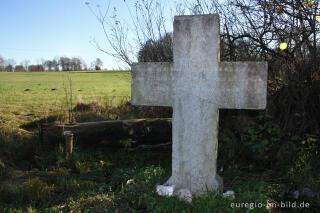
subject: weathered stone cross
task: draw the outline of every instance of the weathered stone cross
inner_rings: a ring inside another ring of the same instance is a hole
[[[219,189],[222,185],[222,181],[216,172],[217,145],[219,109],[223,108],[230,109],[264,109],[266,105],[267,73],[267,62],[219,62],[219,15],[186,16],[177,16],[174,20],[173,47],[174,63],[140,63],[132,65],[132,78],[131,103],[135,105],[168,106],[173,106],[173,132],[172,175],[166,184],[173,185],[177,188],[185,188],[190,190],[193,195],[200,195],[205,192]]]

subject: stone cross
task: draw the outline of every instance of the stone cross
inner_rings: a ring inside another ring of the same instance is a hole
[[[135,105],[160,106],[173,106],[172,161],[172,175],[165,185],[173,185],[177,188],[185,188],[190,190],[193,195],[200,195],[206,192],[221,189],[222,185],[222,180],[217,174],[216,170],[219,109],[264,109],[266,105],[267,81],[267,62],[219,62],[220,40],[219,33],[219,17],[216,13],[212,15],[182,16],[176,16],[174,20],[173,43],[174,63],[139,63],[132,65],[132,76],[131,103]]]

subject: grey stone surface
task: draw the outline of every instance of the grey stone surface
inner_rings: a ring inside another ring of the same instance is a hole
[[[184,188],[177,190],[174,192],[175,197],[176,196],[182,200],[183,200],[190,203],[192,202],[192,195],[189,189],[182,189]]]
[[[134,105],[160,106],[172,106],[172,85],[172,63],[161,63],[141,63],[135,64],[131,66],[132,79],[131,88],[131,103]]]
[[[219,15],[215,15],[187,16],[181,16],[175,17],[174,24],[173,43],[174,63],[140,63],[132,66],[132,105],[173,106],[173,131],[172,175],[165,185],[174,185],[177,189],[189,189],[193,195],[200,195],[208,191],[222,189],[222,179],[216,174],[217,145],[219,108],[238,109],[264,109],[266,105],[267,79],[267,62],[219,62]]]
[[[225,198],[228,198],[232,200],[235,199],[235,192],[233,190],[229,190],[227,191],[221,195]]]
[[[173,184],[173,186],[157,185],[156,187],[156,191],[158,195],[163,196],[167,196],[169,197],[173,195],[175,190],[175,186]]]

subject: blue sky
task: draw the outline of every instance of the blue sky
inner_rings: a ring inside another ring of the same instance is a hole
[[[33,63],[39,63],[41,58],[48,59],[52,59],[56,56],[64,56],[71,57],[75,56],[83,58],[89,66],[92,61],[97,57],[101,58],[104,63],[104,67],[108,69],[117,69],[119,64],[115,59],[97,50],[90,42],[94,37],[103,47],[104,38],[102,30],[98,22],[85,4],[85,0],[0,0],[0,55],[7,59],[12,58],[18,63],[25,59],[29,59]],[[118,8],[119,15],[123,16],[127,16],[127,10],[123,6],[122,0],[113,0],[113,5]],[[107,1],[99,0],[88,0],[94,8],[96,4],[103,4]]]

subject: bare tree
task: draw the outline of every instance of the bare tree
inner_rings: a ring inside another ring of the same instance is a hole
[[[269,94],[272,102],[276,108],[273,115],[279,120],[281,127],[295,134],[303,133],[309,131],[316,131],[319,127],[320,113],[318,109],[320,101],[319,93],[320,65],[319,36],[319,23],[317,23],[317,12],[319,9],[319,1],[287,0],[278,1],[274,0],[236,0],[224,1],[202,0],[185,0],[185,4],[190,14],[215,13],[219,13],[221,20],[221,41],[222,47],[221,58],[225,60],[237,60],[242,59],[259,60],[263,59],[268,61],[269,73],[269,78],[272,83],[269,87]],[[282,42],[288,45],[283,49],[278,48]]]
[[[26,71],[23,65],[16,65],[14,68],[14,72],[25,72]]]
[[[101,59],[100,58],[96,58],[95,60],[91,62],[91,69],[94,70],[101,70],[101,68],[103,65],[103,63]]]
[[[5,71],[8,72],[13,72],[14,71],[14,67],[16,63],[14,59],[6,59],[4,65],[5,63]]]
[[[44,72],[45,70],[44,66],[42,65],[31,65],[28,67],[28,71],[31,72]]]
[[[98,57],[95,61],[95,70],[101,70],[101,68],[103,65],[103,63],[101,59],[99,58]]]
[[[82,68],[82,62],[80,58],[74,57],[71,59],[71,67],[73,68],[70,68],[74,71],[80,71]]]
[[[10,65],[14,66],[16,63],[17,62],[13,59],[7,59],[5,60],[5,64],[6,66]]]
[[[50,60],[46,60],[43,65],[47,70],[48,71],[52,71],[53,66],[53,62]]]
[[[59,60],[59,64],[61,67],[63,72],[64,71],[71,71],[72,69],[71,63],[71,59],[67,57],[60,57]]]
[[[90,6],[89,2],[86,3],[90,10],[97,19],[103,29],[104,35],[107,41],[107,45],[103,48],[95,39],[91,43],[99,50],[120,60],[128,65],[130,65],[137,61],[137,53],[139,49],[146,44],[147,41],[155,41],[166,35],[168,32],[166,28],[166,21],[172,18],[165,19],[164,12],[167,6],[163,1],[157,0],[138,0],[134,2],[134,11],[131,10],[128,2],[123,0],[123,6],[128,9],[129,19],[123,19],[118,16],[117,8],[111,6],[110,0],[108,0],[105,9],[98,5],[96,9]],[[131,30],[133,37],[129,37]]]
[[[24,68],[26,70],[28,70],[28,67],[30,63],[30,60],[26,59],[22,61],[21,64]]]
[[[13,72],[14,70],[14,69],[13,65],[9,64],[10,65],[5,66],[5,72]]]
[[[205,13],[219,13],[221,17],[221,37],[225,46],[225,51],[221,56],[228,60],[234,60],[238,59],[236,48],[241,44],[247,43],[251,58],[282,61],[276,65],[270,74],[275,75],[280,75],[288,80],[302,80],[312,81],[312,76],[318,72],[319,66],[317,58],[317,45],[319,42],[317,35],[320,27],[316,25],[316,17],[319,6],[319,1],[285,0],[280,1],[272,0],[254,0],[250,1],[246,0],[214,1],[210,0],[185,0],[185,4],[190,14]],[[312,61],[311,69],[301,69],[302,61]],[[284,51],[279,50],[279,44],[283,42],[288,43],[288,48]],[[278,72],[279,66],[291,66],[286,69],[282,69],[284,73]]]
[[[59,63],[59,59],[60,58],[56,57],[52,60],[52,66],[53,66],[55,71],[59,71],[60,70],[59,65],[60,67]]]
[[[82,66],[82,70],[87,70],[88,68],[87,69],[87,65],[85,61],[85,60],[80,57],[81,58],[79,58]]]
[[[5,69],[5,60],[0,54],[0,72],[3,72]]]

